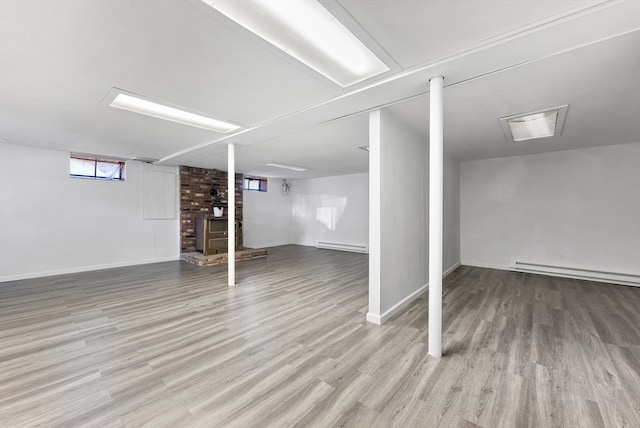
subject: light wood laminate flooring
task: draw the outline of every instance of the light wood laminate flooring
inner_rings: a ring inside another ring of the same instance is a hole
[[[492,427],[640,427],[640,289],[636,288],[470,267],[457,268],[444,282],[443,359],[427,357],[427,295],[381,327],[367,323],[367,255],[294,246],[271,248],[267,259],[237,263],[237,288],[226,287],[226,266],[198,267],[180,261],[35,279],[0,284],[0,427],[140,427]]]

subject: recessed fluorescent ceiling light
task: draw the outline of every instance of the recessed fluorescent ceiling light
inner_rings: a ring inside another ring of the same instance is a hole
[[[523,114],[505,117],[499,119],[501,125],[507,139],[517,142],[540,138],[544,138],[561,135],[568,107],[568,104],[564,106]]]
[[[353,34],[316,0],[281,0],[275,1],[253,0],[201,0],[205,3],[286,53],[343,87],[348,86],[388,71],[388,67]]]
[[[239,126],[194,113],[153,102],[127,94],[119,93],[109,105],[113,107],[145,115],[178,123],[223,133],[229,132],[239,128]]]
[[[264,165],[274,167],[280,168],[287,169],[300,172],[308,171],[309,169],[307,168],[295,166],[286,165],[274,163],[269,163]]]

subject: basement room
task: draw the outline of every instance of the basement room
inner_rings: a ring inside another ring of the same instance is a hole
[[[0,427],[224,427],[253,428],[317,427],[408,428],[640,427],[640,1],[636,0],[401,0],[0,0]]]

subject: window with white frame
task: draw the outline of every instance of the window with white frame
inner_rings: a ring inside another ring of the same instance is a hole
[[[254,191],[267,192],[267,179],[250,177],[245,177],[244,182],[243,189],[246,191]]]
[[[125,161],[84,155],[77,155],[71,154],[70,159],[70,177],[79,178],[88,178],[105,180],[125,181]]]

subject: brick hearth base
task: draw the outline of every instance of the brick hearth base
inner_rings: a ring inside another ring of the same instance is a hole
[[[227,257],[227,253],[205,256],[199,252],[188,252],[181,254],[181,260],[200,266],[209,266],[221,264],[226,264],[228,259]],[[267,257],[267,250],[263,249],[247,249],[236,252],[236,261],[240,261],[261,258]]]

